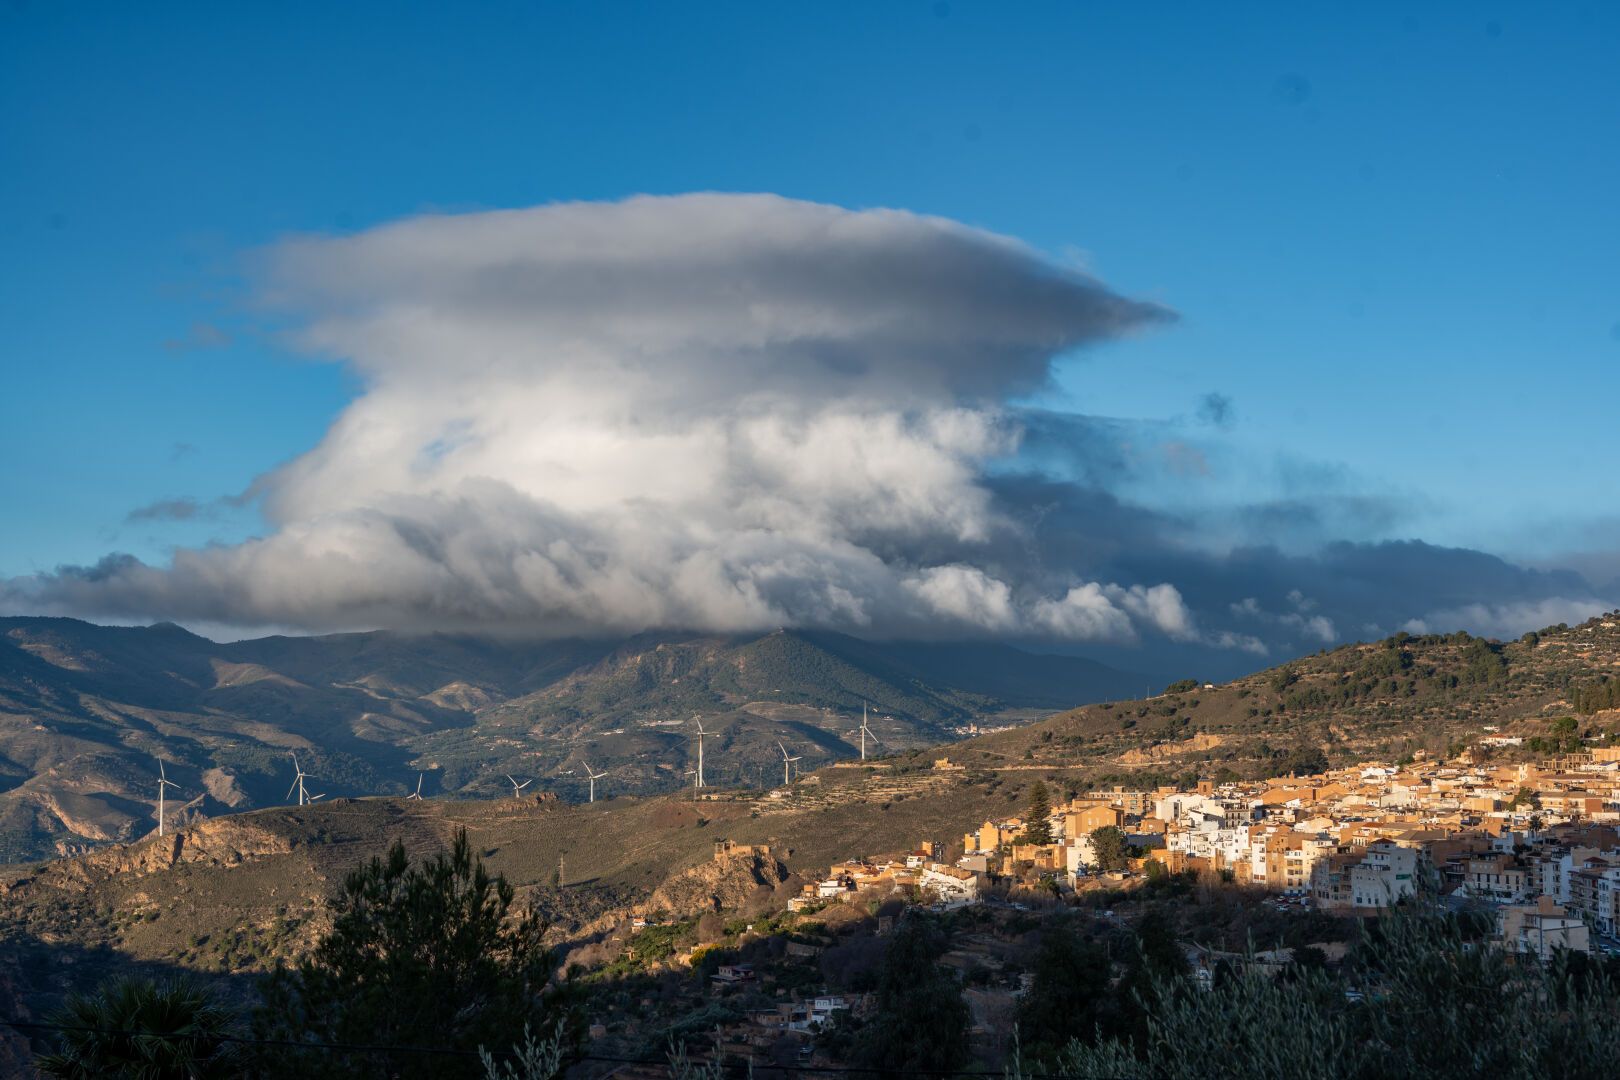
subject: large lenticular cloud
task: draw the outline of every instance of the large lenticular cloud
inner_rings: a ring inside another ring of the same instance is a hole
[[[1593,587],[1579,573],[1530,570],[1474,550],[1439,548],[1391,536],[1400,514],[1390,499],[1323,488],[1260,503],[1193,510],[1134,502],[1125,492],[1212,478],[1208,459],[1189,431],[1020,406],[1046,383],[1058,356],[1168,320],[1166,310],[1127,298],[1013,240],[936,218],[889,210],[859,212],[766,196],[698,195],[412,219],[350,237],[293,239],[264,254],[257,279],[262,299],[289,320],[299,348],[353,368],[364,387],[316,447],[253,485],[270,528],[262,540],[179,551],[166,568],[115,555],[97,564],[0,582],[0,610],[257,627],[459,629],[538,635],[609,634],[655,629],[750,631],[795,624],[879,635],[1148,646],[1144,663],[1215,672],[1396,629],[1510,633],[1607,610],[1620,584]],[[1203,396],[1207,431],[1231,426],[1231,401]],[[142,519],[196,510],[195,501],[177,500],[135,512]]]
[[[365,388],[316,447],[259,483],[270,535],[241,545],[180,551],[168,569],[123,559],[10,584],[37,609],[308,627],[505,628],[537,633],[828,626],[878,634],[1000,634],[1079,640],[1191,639],[1198,633],[1173,584],[1084,580],[1058,566],[983,566],[974,553],[1005,547],[1024,526],[1000,512],[984,480],[986,466],[1016,452],[1021,431],[1002,403],[1044,385],[1055,356],[1168,318],[1014,241],[948,221],[895,211],[858,212],[767,196],[698,195],[408,220],[351,237],[296,239],[265,256],[263,295],[294,318],[301,346],[355,367]]]

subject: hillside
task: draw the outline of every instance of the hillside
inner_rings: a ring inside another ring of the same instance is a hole
[[[352,869],[402,839],[414,858],[445,851],[458,828],[465,828],[492,870],[502,873],[551,918],[559,945],[586,942],[639,906],[690,905],[697,914],[711,889],[733,894],[742,883],[711,880],[715,841],[769,845],[788,871],[818,869],[852,854],[904,850],[924,838],[949,841],[990,813],[1009,813],[1024,794],[965,782],[948,774],[843,767],[830,769],[786,799],[734,792],[699,801],[683,796],[602,800],[590,805],[526,799],[466,801],[365,798],[304,807],[279,807],[197,822],[171,837],[143,839],[32,867],[15,866],[0,874],[0,987],[36,1004],[129,966],[154,971],[183,969],[231,980],[250,976],[305,947],[321,929],[322,902]]]
[[[1478,755],[1544,752],[1620,735],[1620,628],[1620,612],[1573,627],[1556,626],[1505,644],[1460,634],[1424,636],[1398,635],[1380,642],[1350,644],[1213,687],[1190,679],[1182,688],[1145,700],[1088,705],[1053,716],[1036,724],[963,742],[950,749],[951,756],[970,766],[1021,764],[1037,767],[1060,766],[1100,778],[1143,782],[1186,775],[1270,776],[1322,761],[1338,765],[1368,758],[1396,760],[1418,752],[1439,753],[1469,747]],[[1527,739],[1524,748],[1493,747],[1480,741],[1493,735]]]
[[[1464,748],[1509,757],[1572,748],[1615,734],[1620,702],[1620,617],[1608,617],[1502,644],[1459,635],[1393,638],[1324,652],[1216,687],[1190,681],[1154,698],[1088,706],[935,750],[903,750],[866,766],[835,764],[784,790],[603,798],[591,806],[533,797],[478,800],[339,799],[307,807],[277,807],[193,822],[174,836],[113,845],[68,859],[0,871],[0,992],[37,1004],[117,969],[194,970],[232,985],[307,946],[321,928],[322,902],[350,870],[401,838],[415,857],[444,850],[458,828],[466,828],[488,863],[550,916],[560,946],[589,946],[635,911],[658,907],[700,910],[716,895],[732,906],[760,889],[793,890],[790,872],[810,872],[847,857],[901,851],[926,838],[955,847],[961,832],[985,819],[1021,812],[1037,778],[1067,792],[1110,781],[1139,786],[1192,777],[1275,775],[1296,768]],[[605,671],[622,673],[658,661],[682,664],[683,679],[715,662],[715,654],[689,646],[604,657]],[[771,846],[770,862],[729,868],[710,859],[720,839]],[[1520,736],[1536,746],[1488,748],[1479,741],[1487,735]],[[764,667],[777,654],[769,640],[746,654]],[[557,698],[568,700],[584,683],[559,679]],[[936,768],[939,755],[965,767]]]
[[[853,735],[864,702],[873,708],[872,729],[890,750],[936,744],[984,718],[1027,719],[1082,701],[1119,697],[1142,678],[1078,658],[1037,655],[1002,646],[871,643],[839,635],[781,631],[755,638],[648,634],[626,640],[529,642],[461,636],[364,633],[216,643],[174,626],[104,627],[69,619],[0,618],[0,862],[31,859],[139,837],[155,825],[155,757],[167,759],[172,810],[183,818],[284,803],[294,751],[312,778],[312,790],[331,796],[407,793],[423,771],[423,793],[493,798],[508,790],[507,773],[574,800],[585,798],[584,762],[605,773],[599,791],[658,792],[683,786],[696,758],[689,719],[699,713],[715,735],[706,745],[705,773],[710,782],[763,787],[780,774],[779,739],[809,768],[858,755]]]

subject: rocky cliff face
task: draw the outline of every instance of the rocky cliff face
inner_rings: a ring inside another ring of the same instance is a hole
[[[9,886],[0,883],[0,898],[41,886],[75,892],[113,876],[140,876],[163,871],[188,862],[230,867],[257,857],[287,853],[294,848],[292,839],[239,818],[229,819],[204,819],[160,837],[155,835],[134,843],[114,845],[46,865],[37,874],[17,880]]]
[[[788,878],[788,870],[772,856],[737,855],[719,858],[671,876],[637,909],[638,913],[664,912],[674,915],[695,915],[713,911],[739,909],[745,900],[763,890],[773,890]]]

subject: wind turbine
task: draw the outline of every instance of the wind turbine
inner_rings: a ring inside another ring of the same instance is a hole
[[[789,772],[791,764],[800,760],[801,756],[790,756],[781,742],[779,741],[778,745],[781,750],[784,761],[784,786],[791,786],[791,781]]]
[[[423,774],[419,772],[418,782],[416,786],[416,790],[412,793],[406,796],[406,800],[421,800],[422,797],[421,792]]]
[[[298,763],[295,753],[290,750],[288,755],[292,758],[295,769],[295,779],[286,796],[291,797],[294,791],[297,790],[298,800],[297,805],[302,806],[309,802],[304,783],[306,776]]]
[[[163,837],[165,831],[165,787],[179,787],[173,782],[167,781],[163,759],[159,759],[160,777],[158,782],[159,792],[159,823],[158,834]]]
[[[863,718],[859,733],[861,737],[860,752],[862,762],[866,759],[866,739],[870,736],[874,742],[882,742],[868,727],[867,705],[863,702]]]
[[[706,732],[703,728],[700,717],[694,716],[694,721],[697,727],[698,757],[696,772],[695,785],[698,789],[704,787],[704,738],[711,733]]]
[[[521,790],[533,782],[532,778],[520,784],[513,778],[509,775],[506,775],[506,779],[514,786],[514,799],[521,799]]]
[[[589,802],[594,803],[595,780],[608,774],[604,773],[595,773],[587,763],[582,762],[587,773],[590,787]]]

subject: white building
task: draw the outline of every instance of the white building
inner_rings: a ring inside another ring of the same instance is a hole
[[[1545,962],[1560,950],[1589,953],[1591,949],[1589,929],[1582,920],[1548,897],[1540,897],[1535,904],[1503,907],[1498,913],[1498,928],[1504,947],[1513,952],[1535,954]]]
[[[1361,863],[1352,869],[1350,885],[1353,906],[1360,908],[1386,907],[1414,894],[1418,853],[1387,840],[1377,840],[1368,845]]]
[[[923,868],[919,881],[921,888],[933,891],[945,904],[961,904],[978,902],[980,895],[980,876],[972,872],[956,867],[938,863],[931,863]]]

